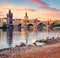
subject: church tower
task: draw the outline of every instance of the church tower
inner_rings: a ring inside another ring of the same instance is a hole
[[[24,19],[27,23],[28,19],[28,16],[26,11]]]

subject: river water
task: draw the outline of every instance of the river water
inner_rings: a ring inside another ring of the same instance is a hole
[[[33,41],[37,39],[46,39],[46,37],[53,38],[51,37],[58,38],[56,37],[60,35],[60,31],[57,29],[58,30],[48,31],[40,31],[32,30],[34,31],[29,31],[24,28],[23,27],[21,31],[16,28],[13,29],[7,29],[7,31],[2,31],[4,30],[0,29],[0,49],[8,48],[12,47],[16,47],[14,46],[18,45],[22,44],[20,43],[24,41],[24,43],[26,39],[27,41],[27,45],[33,44],[32,43]],[[40,44],[42,44],[41,42]]]

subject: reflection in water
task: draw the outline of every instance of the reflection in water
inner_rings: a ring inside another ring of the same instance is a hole
[[[10,46],[8,47],[12,47],[13,35],[13,27],[11,25],[7,30],[7,44]]]
[[[7,28],[2,28],[2,31],[5,32],[7,31]]]
[[[1,29],[0,31],[0,38],[1,36]]]
[[[34,30],[32,31],[28,31],[27,28],[23,28],[22,27],[21,32],[19,32],[17,27],[16,26],[13,31],[13,28],[14,27],[9,26],[11,27],[7,29],[7,32],[3,32],[1,28],[0,31],[0,49],[12,47],[15,47],[16,45],[20,45],[20,44],[22,40],[26,43],[27,43],[27,45],[33,44],[31,43],[34,42],[36,40],[46,39],[48,35],[50,39],[51,38],[53,38],[51,37],[57,38],[58,35],[60,35],[60,30],[55,29],[57,30],[54,29],[54,31],[50,31],[49,29],[49,32],[44,30],[45,31],[40,31],[36,29],[38,28],[34,26]],[[20,30],[20,29],[19,28],[19,30]],[[14,33],[13,34],[13,32],[14,32]],[[7,36],[6,37],[6,35],[7,35]],[[38,45],[39,45],[39,44],[38,43]]]
[[[28,32],[27,28],[23,28],[22,30],[26,43],[28,42]]]
[[[21,25],[20,23],[17,27],[18,31],[21,32]]]
[[[43,23],[41,23],[37,25],[37,29],[40,31],[43,31],[45,26],[44,27]]]

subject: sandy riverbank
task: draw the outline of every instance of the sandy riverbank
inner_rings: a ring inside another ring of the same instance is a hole
[[[9,49],[7,50],[8,49],[0,51],[0,58],[60,58],[60,43],[55,43],[57,44],[47,45],[41,47],[39,46],[26,46],[18,47],[18,46],[14,48]]]

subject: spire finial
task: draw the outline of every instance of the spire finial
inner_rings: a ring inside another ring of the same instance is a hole
[[[25,16],[27,16],[27,12],[26,11]]]
[[[11,10],[9,8],[9,13],[11,13]]]

